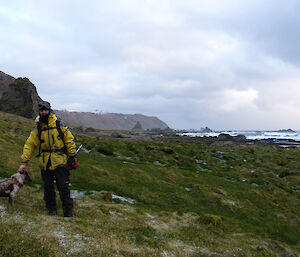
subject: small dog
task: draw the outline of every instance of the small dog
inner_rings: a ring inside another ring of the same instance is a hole
[[[0,197],[9,197],[9,203],[12,205],[14,205],[14,198],[20,189],[26,182],[30,182],[32,181],[27,171],[21,171],[23,172],[19,172],[11,176],[11,178],[5,180],[0,182]]]

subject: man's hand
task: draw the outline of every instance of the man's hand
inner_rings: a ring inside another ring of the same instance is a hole
[[[69,156],[67,162],[67,170],[77,169],[78,168],[77,157],[73,156]]]
[[[67,165],[71,167],[73,167],[75,165],[76,159],[75,158],[77,157],[73,156],[69,156],[67,161]]]
[[[22,172],[26,170],[27,166],[23,164],[22,163],[19,167],[18,172]]]

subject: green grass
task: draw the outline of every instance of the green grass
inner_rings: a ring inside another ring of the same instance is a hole
[[[87,196],[75,200],[75,212],[78,218],[69,220],[61,217],[50,217],[45,214],[42,188],[38,189],[35,184],[43,185],[35,157],[28,168],[33,182],[22,188],[16,199],[16,205],[12,207],[8,206],[6,198],[0,198],[0,205],[5,210],[0,213],[0,256],[31,256],[78,256],[84,254],[88,256],[250,256],[288,256],[292,252],[299,255],[300,247],[300,179],[300,149],[281,149],[257,145],[207,146],[199,144],[170,143],[104,139],[79,135],[75,135],[77,144],[82,143],[90,152],[81,152],[79,156],[80,168],[71,172],[71,189],[88,192]],[[10,177],[18,168],[23,145],[34,125],[33,121],[0,112],[0,178]],[[136,200],[135,204],[123,203],[119,201],[105,202],[97,191],[104,191]],[[21,249],[14,249],[16,245],[21,245]],[[283,178],[281,174],[291,174]]]

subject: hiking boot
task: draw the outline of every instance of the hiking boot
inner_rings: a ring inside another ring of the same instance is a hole
[[[57,214],[57,210],[48,210],[48,214],[51,216],[56,216]]]
[[[64,211],[64,217],[71,217],[75,218],[74,214],[73,214],[72,210],[66,210],[68,211]]]

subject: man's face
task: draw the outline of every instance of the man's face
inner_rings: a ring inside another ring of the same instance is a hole
[[[50,111],[46,109],[43,109],[39,111],[40,116],[45,116],[49,115],[49,113]]]

